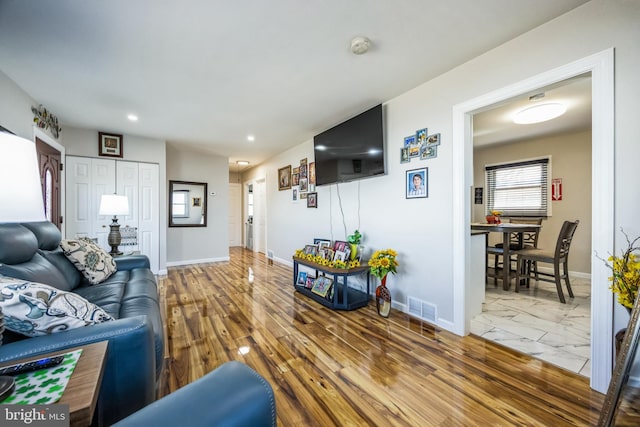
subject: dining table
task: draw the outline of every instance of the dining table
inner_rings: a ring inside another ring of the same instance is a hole
[[[511,233],[518,233],[518,248],[523,248],[523,233],[539,231],[542,225],[533,224],[511,223],[501,223],[497,224],[481,223],[471,223],[471,230],[503,233],[503,263],[504,267],[502,273],[503,289],[508,291],[510,284],[510,270],[509,263],[511,251]]]

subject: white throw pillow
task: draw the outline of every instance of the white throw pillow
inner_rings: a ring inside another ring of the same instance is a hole
[[[60,246],[66,256],[84,276],[91,284],[99,284],[111,276],[117,269],[116,264],[111,255],[90,240],[80,239],[78,240],[65,240],[61,241]]]
[[[0,277],[0,307],[4,316],[5,328],[26,336],[39,336],[63,331],[113,320],[115,319],[99,307],[76,294],[60,290],[51,286],[8,277]]]

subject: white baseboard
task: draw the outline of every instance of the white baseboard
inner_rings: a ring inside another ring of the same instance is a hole
[[[283,264],[289,267],[293,268],[293,261],[292,261],[288,259],[283,259],[278,257],[274,257],[273,260],[275,262],[279,262],[277,263]]]
[[[230,257],[228,256],[226,257],[212,258],[192,260],[172,261],[171,262],[167,261],[166,266],[169,267],[188,265],[195,264],[210,263],[230,261]]]
[[[160,276],[166,276],[168,275],[168,271],[166,269],[162,269],[158,271],[157,275]]]

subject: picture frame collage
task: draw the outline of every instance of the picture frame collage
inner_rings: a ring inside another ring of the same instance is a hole
[[[415,158],[422,160],[432,159],[437,157],[437,153],[438,147],[441,143],[441,138],[440,133],[428,134],[428,129],[424,128],[416,131],[415,135],[406,136],[404,139],[404,143],[400,151],[400,163],[409,163]]]
[[[315,190],[316,183],[315,162],[308,162],[307,158],[303,158],[300,162],[299,166],[292,168],[289,166],[279,169],[279,176],[288,172],[290,176],[289,180],[290,186],[286,188],[279,186],[279,190],[292,189],[292,202],[296,203],[300,200],[306,200],[307,208],[317,208],[317,194]]]

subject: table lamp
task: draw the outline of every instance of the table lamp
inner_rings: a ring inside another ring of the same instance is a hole
[[[110,231],[108,237],[108,243],[111,247],[110,255],[120,255],[123,253],[118,250],[118,247],[121,242],[120,224],[118,224],[117,215],[128,215],[129,213],[128,197],[114,194],[112,195],[102,195],[99,210],[99,215],[113,215],[113,219],[110,225]]]
[[[39,169],[36,152],[35,143],[31,141],[0,130],[0,223],[11,223],[45,221],[44,206],[43,202]],[[0,396],[10,392],[16,386],[12,377],[0,377]],[[0,307],[0,346],[2,342],[2,334],[4,330],[4,319]]]

